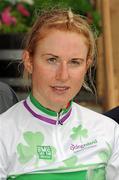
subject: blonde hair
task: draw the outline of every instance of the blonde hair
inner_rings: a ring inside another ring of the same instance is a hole
[[[88,51],[87,60],[88,58],[92,59],[92,65],[94,64],[95,50],[95,38],[90,26],[85,19],[85,18],[78,14],[74,14],[71,10],[72,9],[66,10],[54,9],[54,10],[43,12],[40,16],[39,14],[33,26],[28,34],[25,46],[25,50],[27,50],[32,58],[33,54],[34,55],[37,44],[41,39],[43,39],[48,32],[49,30],[56,29],[63,31],[75,32],[81,34],[85,37],[87,41],[86,42],[88,47]],[[89,89],[86,82],[84,82],[84,87],[87,89]],[[91,76],[87,79],[91,80]],[[89,73],[91,70],[91,66],[88,68],[90,68]],[[87,75],[89,76],[92,74],[90,73]],[[91,83],[92,85],[92,82]]]

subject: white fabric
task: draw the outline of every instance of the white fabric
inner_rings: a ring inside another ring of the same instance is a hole
[[[114,121],[107,117],[88,109],[74,103],[72,105],[72,111],[70,117],[65,121],[63,125],[58,124],[54,125],[41,121],[32,115],[24,106],[22,100],[0,116],[0,180],[5,179],[11,175],[20,174],[37,170],[42,170],[40,171],[48,170],[49,172],[60,171],[75,171],[84,170],[97,167],[106,167],[106,180],[119,180],[119,125]],[[52,159],[38,159],[40,153],[40,149],[45,148],[51,147],[55,148],[52,151]],[[24,149],[24,153],[28,152],[28,157],[25,157],[26,161],[27,162],[23,162],[23,156],[19,161],[20,155],[18,152],[18,146],[23,148],[20,152]],[[33,110],[31,103],[28,98],[29,105]],[[34,147],[37,143],[37,148],[35,152]],[[71,161],[67,161],[72,159],[72,168],[71,165]],[[30,135],[31,137],[30,141],[29,139]],[[35,144],[31,144],[32,141]],[[35,154],[29,154],[33,152]],[[37,111],[38,114],[38,108]]]

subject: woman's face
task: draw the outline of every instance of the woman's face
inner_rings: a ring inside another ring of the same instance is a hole
[[[44,106],[57,112],[61,109],[66,107],[68,102],[78,93],[83,83],[85,74],[90,63],[90,60],[87,60],[87,58],[88,48],[86,44],[86,40],[83,35],[73,32],[68,32],[55,30],[51,30],[44,39],[40,40],[38,44],[34,55],[31,61],[33,62],[29,65],[31,65],[32,79],[32,92],[34,97]],[[29,62],[30,64],[30,59]]]

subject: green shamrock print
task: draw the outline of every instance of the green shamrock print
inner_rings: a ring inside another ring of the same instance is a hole
[[[87,175],[87,179],[90,180],[105,180],[105,168],[104,167],[96,169],[88,170]]]
[[[39,155],[37,150],[38,146],[41,146],[42,145],[44,141],[44,137],[42,133],[40,132],[35,132],[35,133],[28,131],[29,132],[25,132],[23,135],[25,142],[26,140],[27,145],[25,145],[21,143],[19,143],[17,147],[17,151],[19,155],[19,162],[23,164],[27,163],[28,162],[33,158],[37,159],[36,160],[36,164],[35,162],[36,166],[37,166],[38,163],[40,159],[39,160]],[[51,147],[52,151],[52,153],[54,156],[56,152],[55,148],[53,147]],[[55,160],[55,156],[53,158],[49,160],[49,162],[53,161]],[[44,159],[47,161],[48,163],[48,160]]]
[[[98,153],[99,156],[102,161],[107,162],[111,155],[112,151],[111,147],[107,142],[108,150],[100,151],[102,152]]]
[[[75,156],[72,157],[63,161],[66,166],[66,167],[70,167],[75,166],[78,161],[78,158]]]
[[[72,130],[73,132],[70,137],[74,140],[75,140],[79,137],[80,137],[80,141],[82,137],[85,138],[89,137],[88,136],[88,130],[87,129],[83,129],[82,125],[77,126],[79,127],[74,127]]]
[[[24,163],[28,163],[26,162],[30,161],[35,155],[38,159],[38,155],[36,147],[37,145],[41,145],[43,143],[44,139],[43,135],[41,135],[43,134],[39,132],[33,133],[29,131],[30,132],[25,132],[23,135],[25,142],[26,140],[27,145],[25,145],[21,143],[18,144],[17,149],[19,156],[19,161],[24,164]]]
[[[75,156],[73,156],[63,161],[64,165],[59,167],[58,169],[62,170],[71,168],[75,168],[77,166],[78,158]]]

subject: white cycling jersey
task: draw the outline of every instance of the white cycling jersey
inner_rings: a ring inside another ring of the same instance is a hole
[[[77,180],[119,180],[119,127],[116,122],[105,116],[83,107],[73,102],[70,105],[67,109],[63,110],[59,113],[46,109],[35,100],[35,98],[30,95],[26,100],[18,103],[0,116],[0,180],[12,179],[25,180],[39,180],[40,178],[44,180],[66,180],[67,177],[70,180],[74,179]]]

